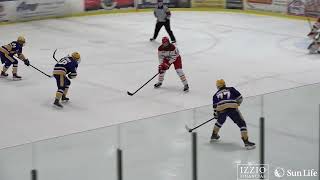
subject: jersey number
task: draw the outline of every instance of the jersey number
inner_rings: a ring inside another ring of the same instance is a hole
[[[11,46],[13,49],[16,48],[16,43],[11,43]]]
[[[217,95],[218,98],[220,99],[224,99],[225,96],[227,98],[225,99],[230,99],[230,94],[232,94],[228,91],[223,91],[225,92],[222,92],[218,94]]]
[[[68,62],[71,62],[69,58],[61,58],[63,59],[59,60],[58,64],[66,65]]]

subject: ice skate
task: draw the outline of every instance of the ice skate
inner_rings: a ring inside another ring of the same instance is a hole
[[[214,142],[220,139],[220,136],[218,134],[214,133],[212,133],[212,135],[210,139],[210,142]]]
[[[247,138],[245,141],[243,137],[242,139],[245,145],[245,148],[248,150],[254,149],[256,147],[255,144],[255,143],[249,141]]]
[[[189,87],[187,83],[185,86],[184,84],[184,89],[183,90],[184,92],[188,92],[189,91]]]
[[[160,88],[162,84],[163,83],[159,82],[155,84],[154,83],[154,88]]]
[[[151,42],[155,40],[154,38],[150,38],[150,40]]]
[[[7,77],[8,75],[8,74],[2,71],[1,72],[0,78],[1,77]]]
[[[15,73],[13,75],[13,80],[21,80],[23,78]]]
[[[69,98],[64,95],[63,95],[61,99],[62,101],[67,102],[69,101]]]
[[[56,107],[63,108],[63,106],[59,101],[58,99],[55,99],[54,103],[53,103]]]

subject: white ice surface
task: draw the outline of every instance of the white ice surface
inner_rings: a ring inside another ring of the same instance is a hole
[[[182,93],[182,86],[173,68],[166,75],[164,84],[162,89],[153,89],[153,84],[155,80],[131,98],[126,94],[126,90],[133,91],[156,73],[157,67],[157,49],[160,37],[166,34],[163,28],[156,42],[151,43],[147,40],[152,36],[154,25],[154,18],[150,13],[128,14],[119,14],[46,20],[1,26],[0,31],[4,34],[0,40],[0,44],[8,43],[21,34],[26,37],[27,43],[24,49],[24,53],[30,60],[32,64],[51,74],[55,61],[51,58],[53,50],[58,48],[57,57],[61,57],[73,51],[79,51],[82,56],[82,61],[78,69],[79,75],[72,83],[69,94],[71,101],[63,110],[57,110],[51,107],[56,89],[55,81],[44,76],[31,68],[26,67],[20,61],[19,74],[23,76],[23,80],[17,82],[4,79],[0,79],[1,92],[0,147],[5,147],[66,134],[119,123],[203,105],[210,104],[212,95],[215,90],[214,81],[219,78],[224,78],[228,85],[235,86],[246,96],[250,96],[315,82],[319,82],[319,57],[315,55],[308,55],[305,47],[309,44],[305,36],[309,29],[305,21],[292,20],[270,17],[239,14],[192,12],[175,12],[172,21],[172,28],[176,36],[183,61],[183,67],[190,85],[190,92],[186,94]]]
[[[166,75],[162,89],[153,89],[153,81],[133,97],[128,96],[125,92],[135,90],[156,73],[158,64],[157,51],[161,37],[167,34],[162,30],[156,42],[149,42],[154,26],[154,19],[152,13],[126,14],[117,14],[38,21],[0,26],[1,37],[0,44],[8,43],[21,34],[26,37],[27,43],[24,52],[32,64],[50,74],[55,63],[51,56],[54,49],[58,48],[57,56],[61,57],[73,51],[79,51],[82,56],[82,61],[78,70],[79,76],[72,82],[69,94],[71,101],[62,111],[51,107],[56,89],[55,81],[20,63],[19,74],[23,76],[23,81],[0,80],[1,99],[0,104],[0,147],[5,147],[115,124],[176,111],[210,104],[212,95],[215,91],[215,79],[224,78],[228,85],[237,87],[246,97],[317,82],[319,81],[320,67],[319,56],[307,54],[306,48],[309,42],[305,35],[310,31],[307,22],[272,17],[225,13],[189,12],[174,12],[172,19],[172,28],[176,36],[183,61],[183,67],[190,85],[190,93],[182,93],[182,86],[173,68]],[[123,133],[125,143],[129,143],[127,154],[130,162],[142,161],[133,152],[150,152],[150,162],[155,159],[163,160],[162,156],[154,157],[155,150],[166,146],[170,154],[167,163],[141,166],[153,170],[154,179],[169,179],[177,176],[185,180],[188,175],[177,170],[185,166],[189,168],[184,157],[190,154],[184,151],[189,139],[182,128],[185,122],[172,115],[172,124],[168,127],[160,121],[139,127],[139,123]],[[199,131],[200,169],[217,166],[217,162],[226,169],[235,168],[235,163],[244,162],[257,163],[258,150],[248,152],[241,150],[237,127],[228,122],[223,129],[223,142],[215,146],[208,145],[207,140],[212,128],[208,126]],[[271,129],[267,142],[285,149],[288,144],[294,146],[298,143],[304,143],[295,150],[303,151],[310,150],[316,146],[310,138],[315,137],[317,124],[311,121],[303,125],[300,118],[285,119],[286,113],[277,112],[270,99],[266,99],[267,116],[280,115],[283,124],[292,122],[291,126],[283,130],[276,121],[267,124]],[[243,113],[247,119],[258,119],[259,105],[258,100],[247,100],[247,109],[243,107]],[[154,131],[161,134],[163,128],[168,130],[161,143],[153,143],[159,141],[158,136],[145,138],[145,147],[137,146],[130,140],[141,139],[140,135]],[[88,139],[76,145],[74,140],[60,142],[64,147],[72,145],[88,148],[85,142],[94,142],[99,140],[96,135],[82,138]],[[286,165],[296,152],[289,154],[269,154],[277,160],[274,164]],[[314,167],[315,153],[306,157],[295,157],[302,163],[301,167]],[[248,122],[254,140],[258,140],[257,122]],[[130,169],[126,172],[141,178],[144,171],[137,169]],[[211,117],[211,109],[205,109],[199,120]],[[115,141],[113,130],[103,136]],[[62,153],[63,158],[74,158],[70,162],[82,159]],[[43,142],[44,153],[51,147],[50,142]],[[277,156],[288,155],[283,163]],[[47,164],[49,156],[43,156],[42,162]],[[210,172],[200,174],[204,177],[212,177]],[[225,173],[215,173],[216,177],[223,178]],[[227,179],[232,179],[236,174],[229,174]],[[166,145],[172,140],[172,146]],[[135,167],[131,163],[125,166]],[[160,129],[149,129],[156,126]],[[96,145],[95,150],[101,152]],[[312,128],[312,134],[307,133]],[[91,157],[98,160],[100,157]],[[171,165],[175,167],[164,168]],[[146,179],[152,179],[149,175]],[[272,145],[267,147],[273,149]],[[98,144],[106,141],[102,140]]]

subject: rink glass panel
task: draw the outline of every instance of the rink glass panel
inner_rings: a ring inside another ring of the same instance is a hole
[[[14,147],[3,149],[0,150],[0,179],[3,180],[18,180],[29,179],[31,170],[33,165],[32,158],[32,144],[25,144],[27,145],[22,145]]]
[[[123,168],[124,178],[144,180],[151,179],[156,180],[171,179],[182,180],[191,179],[191,136],[183,126],[187,125],[192,128],[212,118],[214,113],[211,105],[186,110],[148,118],[98,129],[41,141],[28,144],[0,150],[0,179],[18,180],[29,178],[31,169],[37,169],[39,173],[39,179],[56,180],[76,179],[80,180],[93,179],[116,179],[116,149],[120,147],[123,151]],[[215,119],[194,131],[198,133],[198,171],[199,179],[237,179],[237,164],[258,164],[260,147],[259,136],[260,129],[259,124],[259,117],[265,117],[266,134],[265,141],[266,164],[269,164],[270,172],[269,179],[277,179],[272,172],[278,167],[297,170],[302,169],[319,169],[318,163],[319,145],[320,85],[312,85],[253,97],[245,98],[239,109],[247,123],[250,140],[257,144],[257,148],[250,151],[245,150],[240,135],[239,128],[228,118],[220,131],[221,140],[216,143],[209,143]],[[307,179],[317,179],[312,177]]]
[[[214,120],[196,130],[198,134],[198,163],[199,179],[219,179],[223,180],[232,179],[237,179],[237,164],[255,164],[259,163],[259,147],[254,150],[248,151],[244,149],[244,145],[241,139],[239,127],[228,117],[219,133],[221,137],[219,141],[210,143],[211,134],[216,120]],[[239,108],[243,116],[247,123],[250,139],[259,145],[259,119],[261,115],[261,97],[251,97],[245,99]],[[195,126],[206,121],[213,117],[213,111],[212,104],[194,109],[194,115],[193,122],[189,122]]]
[[[318,171],[319,167],[318,161],[319,157],[319,120],[320,86],[319,84],[313,85],[301,87],[264,95],[264,109],[266,129],[266,146],[265,144],[266,161],[270,166],[270,179],[280,179],[274,176],[274,170],[278,167],[284,168],[286,170],[299,170],[301,171],[311,169]],[[318,179],[318,177],[299,177],[301,178],[314,179]],[[284,179],[289,179],[294,177],[284,177]]]
[[[191,109],[145,119],[132,122],[126,123],[120,125],[120,146],[123,150],[124,157],[123,161],[124,175],[124,179],[139,180],[162,180],[167,179],[184,180],[191,179],[191,134],[188,133],[184,127],[186,122],[192,120],[193,114],[193,110]]]
[[[117,139],[117,130],[116,126],[113,126],[80,133],[47,140],[34,143],[34,154],[35,166],[39,173],[39,179],[52,180],[68,180],[72,179],[81,180],[96,179],[94,180],[116,179],[116,149],[118,144]]]

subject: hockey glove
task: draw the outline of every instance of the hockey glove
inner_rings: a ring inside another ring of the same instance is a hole
[[[160,65],[159,64],[158,69],[159,74],[161,74],[165,72],[166,71],[162,69],[162,65]]]
[[[218,119],[218,112],[215,110],[214,109],[213,115],[215,119]]]
[[[69,74],[66,76],[70,79],[73,79],[75,77],[73,76],[70,74]]]
[[[28,59],[25,59],[24,62],[25,65],[28,66],[30,65],[30,63]]]
[[[162,70],[168,70],[170,66],[170,64],[166,61],[165,61],[161,64]]]

